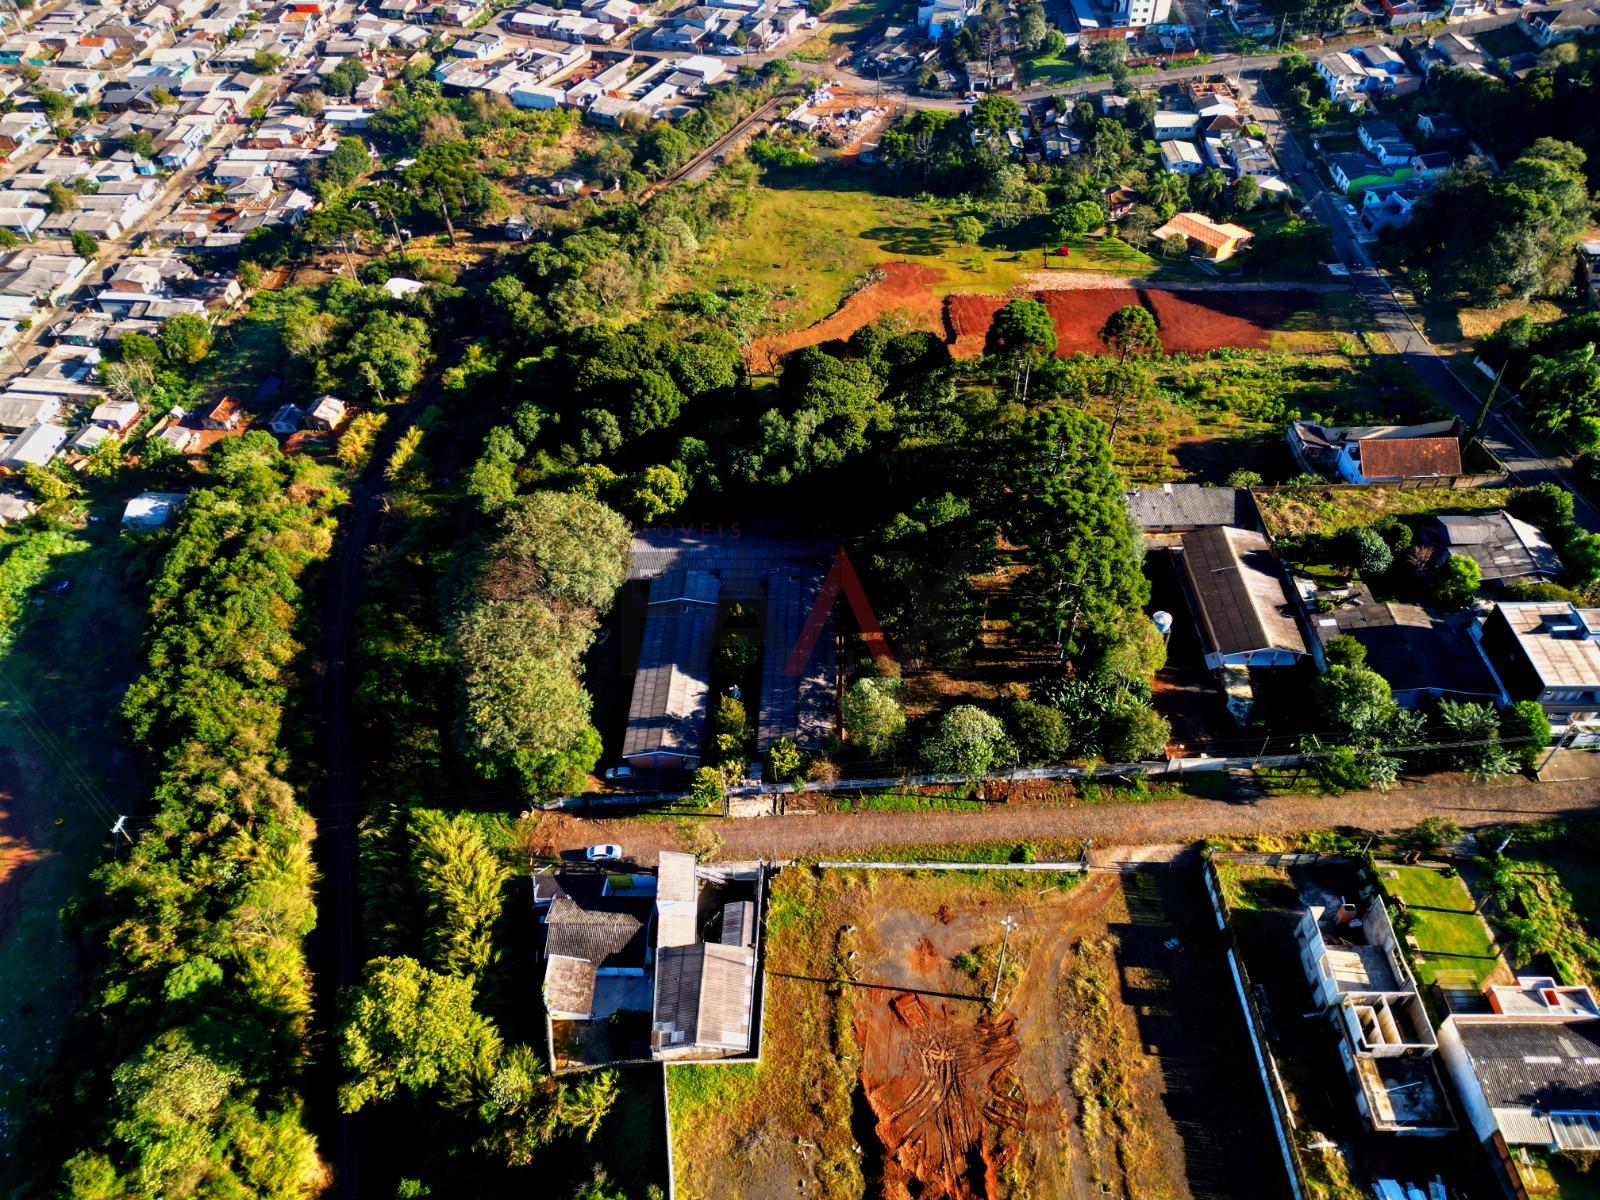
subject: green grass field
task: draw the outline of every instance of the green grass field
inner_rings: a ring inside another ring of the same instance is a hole
[[[79,994],[75,948],[62,934],[59,911],[83,886],[87,872],[105,857],[110,812],[135,814],[139,776],[123,743],[118,703],[136,671],[144,619],[144,595],[131,561],[137,553],[120,544],[116,514],[107,508],[104,518],[73,537],[71,549],[54,557],[41,584],[24,603],[14,642],[0,654],[0,788],[7,789],[10,823],[1,833],[33,848],[38,857],[17,876],[0,883],[15,919],[0,942],[0,1164],[19,1160],[9,1155],[17,1099],[35,1071],[50,1060]]]
[[[1426,986],[1440,973],[1469,971],[1478,985],[1499,965],[1498,951],[1482,919],[1474,913],[1474,899],[1461,879],[1427,867],[1382,867],[1387,888],[1406,903],[1407,911],[1417,918],[1413,934],[1423,955],[1417,970],[1418,980]]]
[[[942,273],[930,288],[936,296],[956,292],[1002,293],[1021,283],[1025,273],[1042,270],[1044,256],[1038,233],[1027,229],[988,232],[977,246],[959,245],[951,235],[951,222],[967,210],[959,204],[929,204],[906,198],[882,195],[847,181],[819,173],[790,173],[780,182],[759,184],[751,189],[750,210],[737,237],[718,238],[689,278],[690,286],[716,288],[743,281],[766,285],[782,296],[773,307],[782,329],[806,328],[830,313],[873,266],[906,260]],[[1168,268],[1117,239],[1069,238],[1070,268],[1145,276]]]

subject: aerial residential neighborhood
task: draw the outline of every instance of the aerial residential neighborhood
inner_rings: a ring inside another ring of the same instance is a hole
[[[0,1193],[18,1200],[499,1200],[1596,1200],[1600,1153],[1600,5],[1511,0],[39,0],[0,11]]]

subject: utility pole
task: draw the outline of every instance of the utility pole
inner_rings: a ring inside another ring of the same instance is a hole
[[[113,837],[120,835],[131,845],[133,844],[131,836],[126,828],[126,824],[128,819],[126,815],[119,815],[116,820],[110,831]]]
[[[997,1003],[998,991],[1003,973],[1008,943],[1009,933],[1017,927],[1017,923],[1014,917],[1008,914],[1002,921],[1003,933],[1002,945],[990,1000],[991,1005]]]
[[[1509,359],[1500,369],[1496,375],[1490,390],[1484,401],[1469,433],[1469,441],[1478,439],[1492,409],[1505,372],[1509,364]]]

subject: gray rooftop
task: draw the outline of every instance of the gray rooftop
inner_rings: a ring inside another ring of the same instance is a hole
[[[1422,692],[1455,698],[1498,699],[1501,690],[1473,640],[1463,628],[1416,605],[1370,602],[1349,608],[1337,607],[1332,613],[1311,618],[1324,641],[1336,635],[1350,635],[1368,649],[1367,664],[1388,682],[1396,695]]]
[[[1263,534],[1232,527],[1210,527],[1185,533],[1182,538],[1184,557],[1208,644],[1214,652],[1225,655],[1272,648],[1307,654],[1308,646],[1295,616],[1277,563]]]
[[[1165,484],[1158,488],[1136,489],[1127,492],[1127,503],[1134,520],[1145,530],[1178,530],[1223,525],[1252,528],[1257,524],[1254,505],[1248,491],[1242,488],[1210,487],[1195,484]]]
[[[581,902],[563,893],[552,900],[547,916],[546,955],[584,959],[598,969],[643,969],[647,958],[647,928],[652,907],[648,898],[590,897]]]
[[[1600,683],[1600,609],[1582,608],[1563,602],[1504,602],[1497,606],[1541,683],[1547,687],[1592,687]]]
[[[555,955],[547,959],[544,982],[544,996],[547,1009],[554,1013],[589,1014],[593,1007],[596,977],[594,964],[586,959]]]
[[[623,759],[656,754],[676,756],[692,764],[698,762],[707,706],[711,662],[717,619],[718,579],[702,570],[673,570],[652,580],[638,667],[634,683],[622,753]]]
[[[769,578],[756,750],[763,751],[785,736],[807,751],[820,748],[834,732],[836,670],[834,632],[831,612],[825,616],[812,646],[804,657],[800,656],[802,635],[821,594],[824,578],[818,570],[801,567],[780,570]]]
[[[648,580],[673,570],[699,570],[717,576],[724,599],[759,599],[764,595],[768,577],[779,568],[801,563],[824,567],[839,549],[837,540],[790,537],[780,532],[732,524],[694,529],[647,528],[634,535],[630,549],[630,580]]]
[[[1536,1108],[1546,1113],[1556,1110],[1600,1110],[1600,1020],[1482,1020],[1460,1019],[1455,1023],[1490,1108]]]
[[[698,943],[661,949],[657,963],[651,1047],[664,1051],[692,1047],[709,1053],[738,1054],[750,1049],[755,979],[755,951],[751,947]]]
[[[1437,522],[1450,553],[1466,555],[1479,564],[1483,581],[1512,579],[1530,576],[1554,577],[1562,572],[1562,563],[1553,548],[1537,528],[1504,512],[1492,512],[1471,515],[1438,517]]]

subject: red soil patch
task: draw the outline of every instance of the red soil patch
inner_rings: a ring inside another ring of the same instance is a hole
[[[829,316],[805,329],[755,340],[746,349],[746,363],[752,372],[764,374],[774,371],[780,358],[793,350],[851,336],[858,329],[891,312],[904,311],[910,315],[916,328],[937,332],[940,328],[940,302],[930,289],[931,284],[942,278],[943,272],[913,263],[897,262],[877,266],[883,277],[852,294]]]
[[[861,1080],[884,1152],[882,1194],[885,1200],[988,1200],[998,1195],[997,1174],[1009,1154],[1000,1142],[1003,1129],[1022,1129],[1029,1107],[1011,1067],[1021,1053],[1012,1015],[973,1020],[945,1002],[933,1011],[920,995],[904,992],[886,1001],[876,999],[856,1023],[862,1053]]]
[[[1169,291],[1161,289],[1090,288],[1033,292],[1033,296],[1045,305],[1055,322],[1060,358],[1076,353],[1104,353],[1098,334],[1110,314],[1126,306],[1142,305],[1155,315],[1166,352],[1199,353],[1225,346],[1255,349],[1265,345],[1269,334],[1312,303],[1309,293],[1294,290],[1245,292],[1214,290]],[[947,298],[945,312],[947,339],[955,357],[971,357],[981,353],[993,316],[1011,297],[988,295],[953,295]]]
[[[945,305],[946,338],[954,357],[975,357],[982,353],[987,333],[996,312],[1010,300],[1010,296],[983,294],[957,294],[947,297]]]
[[[28,808],[16,790],[17,777],[15,765],[9,755],[0,755],[0,939],[9,934],[22,912],[22,890],[25,879],[31,868],[42,856],[38,843],[42,825],[41,814]]]

